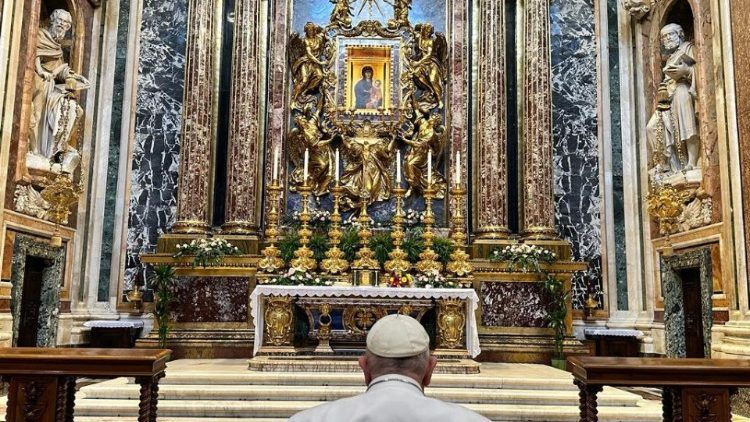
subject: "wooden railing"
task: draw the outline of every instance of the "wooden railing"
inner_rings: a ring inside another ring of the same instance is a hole
[[[80,377],[103,378],[134,377],[141,387],[138,422],[155,422],[157,417],[158,387],[159,379],[163,377],[171,351],[159,349],[105,349],[47,348],[0,348],[0,374],[6,382],[10,383],[6,421],[11,422],[73,422],[76,378]]]
[[[598,422],[597,409],[597,395],[604,386],[656,387],[662,388],[663,420],[673,422],[731,421],[730,397],[738,387],[750,387],[750,361],[743,360],[690,359],[644,358],[616,358],[606,357],[576,356],[568,358],[568,370],[572,372],[576,383],[580,390],[580,421],[589,422]]]

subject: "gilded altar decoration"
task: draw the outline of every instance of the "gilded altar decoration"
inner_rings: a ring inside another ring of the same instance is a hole
[[[352,263],[352,268],[358,270],[365,272],[375,270],[379,270],[379,263],[375,258],[373,250],[369,246],[369,241],[372,236],[372,232],[370,228],[370,218],[367,212],[367,201],[362,200],[360,215],[358,220],[360,224],[359,225],[358,235],[360,239],[360,248],[356,255],[356,260]],[[372,281],[369,277],[365,277],[365,280],[369,280],[369,282],[362,283],[362,278],[360,278],[361,285],[373,285]]]
[[[290,184],[296,188],[309,181],[312,193],[316,197],[324,195],[328,192],[328,187],[333,179],[332,169],[333,163],[333,151],[330,145],[331,139],[326,137],[320,130],[318,119],[314,114],[308,112],[309,116],[298,115],[295,119],[297,126],[290,132],[290,141],[291,151],[290,156],[295,168],[290,177]],[[308,180],[304,180],[303,155],[307,149],[309,157],[308,164]]]
[[[426,207],[424,219],[424,223],[425,227],[422,236],[424,245],[424,249],[419,256],[420,260],[415,266],[418,271],[424,274],[432,272],[440,272],[442,269],[442,265],[438,260],[438,255],[432,247],[435,236],[433,226],[435,221],[431,203],[437,190],[430,183],[425,191],[425,201]],[[430,170],[427,175],[431,174]]]
[[[679,191],[675,188],[669,185],[657,186],[653,185],[647,199],[647,207],[649,214],[658,220],[660,234],[667,236],[677,231],[677,219],[683,211],[684,204],[683,199]]]
[[[345,258],[345,254],[339,247],[343,234],[341,227],[342,217],[340,213],[340,202],[343,190],[338,181],[332,189],[333,201],[333,212],[331,215],[331,224],[328,234],[330,247],[326,254],[326,258],[322,260],[320,266],[322,270],[329,274],[342,274],[346,272],[349,266],[348,262]]]
[[[83,111],[76,98],[76,92],[90,88],[90,83],[86,78],[72,70],[65,60],[66,54],[63,50],[66,34],[72,29],[72,15],[63,9],[56,9],[50,14],[49,28],[40,28],[38,32],[34,66],[35,71],[33,97],[31,105],[31,118],[26,162],[27,168],[47,172],[72,174],[80,163],[81,157],[76,147],[78,132],[83,115]]]
[[[54,233],[50,242],[52,246],[59,247],[62,245],[62,240],[58,232],[60,224],[67,224],[69,216],[71,212],[70,207],[76,203],[82,192],[82,188],[79,184],[75,184],[69,175],[65,174],[57,174],[54,179],[50,180],[41,193],[42,198],[50,205],[48,212],[49,219],[56,224]]]
[[[305,37],[301,38],[298,34],[292,34],[289,46],[289,62],[293,76],[292,108],[302,110],[303,105],[316,102],[316,98],[312,94],[317,92],[327,73],[326,71],[327,63],[321,58],[327,41],[323,28],[309,21],[304,28]]]
[[[351,27],[353,14],[350,0],[329,0],[334,4],[334,8],[331,14],[330,19],[331,24],[339,26],[343,28]]]
[[[467,236],[464,230],[463,201],[467,191],[459,186],[457,186],[451,189],[451,199],[454,203],[453,210],[451,237],[454,250],[446,267],[447,271],[458,277],[469,277],[473,269],[469,261],[469,256],[465,251]]]
[[[319,343],[315,350],[315,353],[333,353],[333,349],[331,347],[329,342],[331,337],[331,326],[333,319],[331,315],[331,305],[326,303],[322,303],[319,308],[317,338],[318,336]]]
[[[362,334],[366,335],[367,331],[381,318],[387,315],[387,310],[380,307],[372,306],[351,306],[345,308],[343,312],[342,321],[344,327],[348,332]]]
[[[696,53],[694,44],[687,40],[683,28],[676,24],[667,24],[660,32],[663,50],[669,54],[663,69],[664,77],[657,91],[657,107],[647,126],[648,143],[652,162],[650,172],[653,180],[664,180],[671,184],[671,176],[700,181],[700,137],[696,112],[697,84]],[[698,176],[682,173],[696,171]]]
[[[356,203],[364,201],[369,205],[374,202],[387,200],[390,196],[391,176],[390,166],[394,155],[395,145],[395,139],[388,139],[381,136],[375,129],[369,120],[365,120],[361,126],[356,127],[353,136],[345,135],[343,140],[345,164],[342,180],[346,194],[344,198],[344,205],[349,209],[353,208]]]
[[[293,324],[292,301],[292,297],[267,297],[264,316],[265,332],[265,338],[268,343],[275,346],[292,346],[292,330]]]
[[[435,34],[433,25],[429,23],[415,25],[416,38],[415,42],[417,50],[416,60],[411,63],[412,73],[416,83],[426,91],[418,100],[422,110],[435,108],[444,109],[443,95],[445,83],[445,75],[447,71],[447,60],[448,52],[446,38],[441,34]]]
[[[396,206],[393,221],[393,229],[391,233],[391,238],[394,246],[393,250],[389,253],[389,258],[384,264],[384,270],[392,274],[393,282],[397,285],[402,285],[402,283],[411,283],[411,280],[406,279],[405,273],[411,268],[411,264],[407,261],[408,255],[401,247],[404,241],[406,234],[403,228],[404,219],[403,200],[405,190],[398,184],[392,189],[396,200]]]
[[[279,202],[283,188],[279,183],[278,178],[274,176],[274,180],[269,188],[269,199],[271,206],[268,214],[265,232],[266,244],[265,248],[261,252],[262,257],[258,264],[258,268],[269,274],[277,271],[284,267],[284,262],[281,256],[281,252],[276,245],[280,232],[278,225],[279,223]],[[275,173],[279,170],[275,160]]]
[[[464,301],[457,299],[442,299],[438,301],[437,319],[438,331],[438,347],[451,349],[455,349],[463,347],[464,328],[466,322]]]
[[[428,116],[422,116],[418,118],[415,131],[411,139],[403,139],[410,148],[406,155],[404,165],[404,174],[409,187],[405,194],[406,198],[416,193],[423,194],[428,186],[428,166],[435,168],[432,163],[428,164],[428,154],[432,157],[442,157],[445,144],[445,129],[440,123],[441,117],[436,113]],[[445,179],[439,172],[435,171],[432,176],[432,182],[435,193],[434,198],[441,199],[445,197],[446,185]]]
[[[410,26],[409,17],[409,11],[411,8],[412,0],[393,0],[394,19],[389,20],[388,24],[389,28],[395,28],[406,27]]]
[[[309,248],[310,238],[313,233],[309,226],[310,219],[309,204],[309,200],[311,192],[311,187],[304,183],[298,190],[302,196],[302,211],[300,215],[301,226],[298,232],[300,239],[300,245],[294,253],[295,258],[291,262],[292,267],[303,269],[307,271],[312,271],[317,267],[317,263],[314,257],[314,252]]]

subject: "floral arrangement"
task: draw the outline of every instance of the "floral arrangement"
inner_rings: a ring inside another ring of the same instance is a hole
[[[401,287],[411,287],[414,283],[414,276],[407,274],[393,274],[388,278],[387,282],[387,286],[396,288]]]
[[[346,228],[352,228],[359,229],[361,225],[359,221],[359,215],[355,213],[351,213],[342,223],[342,226]],[[369,223],[370,228],[380,228],[387,227],[388,223],[376,220],[371,217],[370,216]]]
[[[495,249],[490,253],[489,260],[493,262],[508,262],[510,270],[520,269],[525,272],[529,271],[540,272],[540,264],[549,264],[554,263],[557,259],[557,255],[553,252],[540,246],[524,244],[507,246],[503,249]]]
[[[326,230],[330,224],[331,220],[331,212],[323,209],[312,209],[309,212],[310,218],[309,224],[312,228]],[[299,227],[301,223],[300,219],[301,213],[300,211],[295,211],[292,215],[292,222],[295,227]]]
[[[423,211],[418,211],[413,209],[409,209],[405,212],[404,219],[404,225],[407,227],[412,227],[419,226],[424,224],[425,212]]]
[[[461,287],[459,282],[454,280],[448,279],[443,276],[437,271],[431,271],[425,274],[418,274],[415,278],[414,284],[416,287],[427,288],[457,288]]]
[[[189,243],[183,244],[178,244],[176,248],[176,252],[172,257],[177,258],[185,256],[194,256],[193,267],[199,265],[203,267],[218,265],[226,255],[241,255],[242,253],[240,249],[224,239],[220,238],[202,238],[193,240]]]
[[[333,281],[331,280],[312,275],[304,269],[292,267],[287,270],[287,272],[280,276],[271,279],[265,284],[276,285],[291,285],[314,286],[333,286]]]

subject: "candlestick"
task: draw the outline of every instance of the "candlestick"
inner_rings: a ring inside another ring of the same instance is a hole
[[[361,201],[361,209],[359,219],[360,227],[358,233],[360,240],[360,248],[356,255],[357,259],[352,263],[352,269],[369,271],[367,270],[379,270],[379,262],[375,259],[373,250],[369,248],[369,241],[372,236],[372,232],[370,229],[370,218],[367,212],[367,197],[363,197]]]
[[[430,182],[424,191],[425,205],[424,223],[425,227],[422,234],[424,249],[420,255],[420,260],[416,266],[417,270],[424,274],[428,274],[434,272],[440,272],[442,269],[442,265],[438,260],[438,254],[432,249],[433,241],[435,237],[433,227],[435,220],[432,207],[432,203],[437,191]]]
[[[428,171],[427,177],[427,181],[428,185],[432,185],[432,153],[431,149],[428,150],[427,167],[427,173]]]
[[[294,253],[295,257],[291,262],[292,267],[304,269],[306,271],[311,271],[315,269],[317,264],[314,258],[314,253],[308,246],[311,237],[313,233],[309,226],[311,216],[309,210],[309,200],[312,190],[306,183],[297,188],[302,198],[302,210],[300,214],[301,227],[298,232],[300,239],[300,246]]]
[[[307,185],[308,173],[309,154],[309,150],[307,147],[305,150],[304,156],[303,177],[303,185]]]
[[[469,261],[469,256],[465,250],[467,236],[464,231],[463,202],[466,195],[466,190],[461,188],[457,183],[456,187],[450,190],[452,207],[452,223],[451,238],[453,246],[453,250],[447,267],[447,271],[458,277],[469,277],[473,269]]]
[[[277,146],[274,151],[273,166],[273,179],[274,181],[278,180],[280,155],[279,147]]]
[[[461,171],[460,151],[456,151],[456,159],[454,165],[455,165],[454,178],[454,182],[456,187],[460,186],[461,172]]]
[[[391,236],[395,248],[389,254],[389,260],[385,262],[384,267],[385,271],[399,276],[408,271],[412,267],[407,259],[408,255],[401,247],[405,237],[405,233],[402,226],[404,221],[403,202],[403,198],[406,191],[397,184],[392,191],[396,200],[396,207],[393,219],[394,227]]]
[[[276,176],[269,187],[269,198],[271,206],[268,216],[265,236],[267,245],[261,253],[263,257],[258,263],[258,267],[268,274],[272,274],[284,267],[284,262],[281,256],[281,251],[275,245],[278,239],[280,232],[278,227],[279,217],[279,202],[283,188],[278,182],[278,178]]]
[[[396,181],[397,187],[400,187],[401,181],[401,155],[400,150],[397,150],[396,165]]]
[[[337,147],[335,154],[335,182],[339,182],[340,176],[340,169],[339,171],[340,163],[339,159],[340,160],[339,150]]]
[[[343,235],[340,226],[342,221],[342,217],[339,210],[340,202],[344,189],[337,181],[331,190],[333,201],[333,211],[331,217],[331,223],[329,232],[328,232],[330,247],[326,254],[326,258],[321,261],[320,268],[324,271],[330,274],[345,273],[348,268],[348,262],[345,258],[345,254],[338,246]],[[338,149],[336,152],[338,158]]]

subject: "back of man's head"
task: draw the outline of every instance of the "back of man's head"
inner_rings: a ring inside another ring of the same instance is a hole
[[[410,377],[424,386],[429,384],[437,359],[429,354],[429,335],[418,321],[408,316],[397,314],[393,314],[382,318],[372,326],[367,337],[367,352],[358,360],[365,375],[365,380],[368,385],[375,378],[389,374],[397,374]]]

